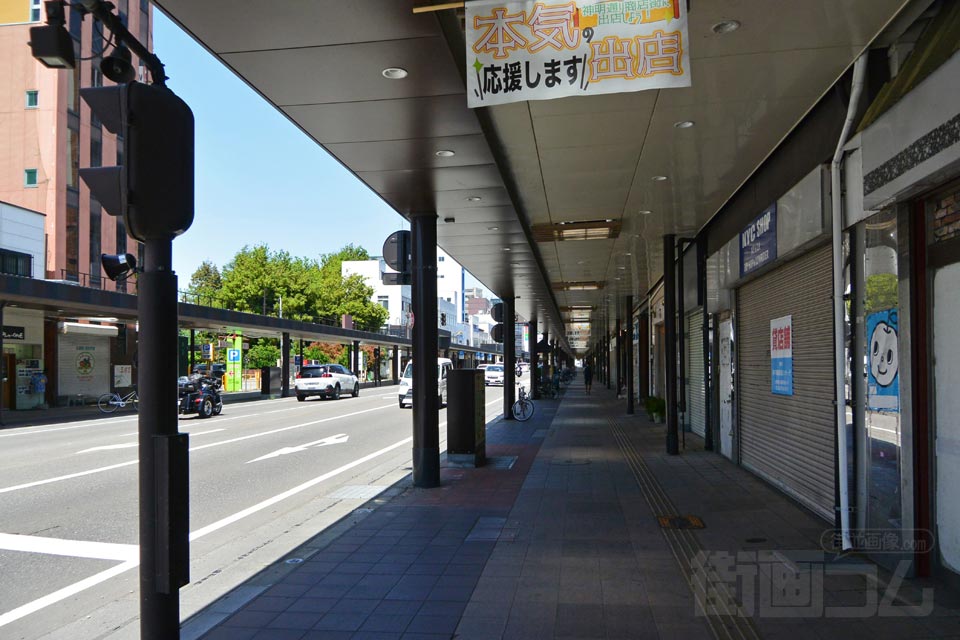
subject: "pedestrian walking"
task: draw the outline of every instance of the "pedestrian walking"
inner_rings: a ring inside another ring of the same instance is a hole
[[[589,395],[591,394],[592,381],[593,375],[592,369],[589,363],[585,363],[583,371],[584,381],[586,394]]]

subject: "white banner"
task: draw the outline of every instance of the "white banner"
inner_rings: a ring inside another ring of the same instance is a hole
[[[466,3],[468,106],[472,108],[528,100],[544,100],[576,95],[602,94],[690,86],[686,0],[574,0],[564,3],[492,0],[476,0]]]

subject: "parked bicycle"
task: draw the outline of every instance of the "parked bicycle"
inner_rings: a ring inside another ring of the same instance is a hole
[[[129,403],[136,409],[138,408],[139,398],[136,388],[129,393],[123,396],[117,393],[106,393],[100,396],[97,403],[99,410],[103,413],[114,413],[117,409],[126,407]]]
[[[539,390],[542,397],[550,399],[558,396],[558,392],[549,376],[543,376],[541,379]]]
[[[519,398],[513,405],[512,410],[514,418],[519,421],[526,421],[533,415],[535,408],[534,404],[528,395],[524,386],[519,386]]]

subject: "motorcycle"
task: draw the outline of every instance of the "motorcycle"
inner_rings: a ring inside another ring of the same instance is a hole
[[[205,376],[197,373],[190,376],[180,377],[178,381],[178,414],[183,415],[195,414],[202,419],[221,414],[223,404],[220,392],[221,382],[218,378]]]

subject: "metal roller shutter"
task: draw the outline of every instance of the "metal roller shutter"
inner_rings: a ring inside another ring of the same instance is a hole
[[[693,432],[703,437],[705,436],[705,399],[704,366],[702,334],[703,317],[702,308],[687,314],[685,322],[686,380],[686,423]]]
[[[835,422],[833,402],[832,268],[831,249],[828,244],[803,256],[740,288],[738,295],[738,319],[740,456],[744,466],[774,484],[830,521],[834,520],[835,486]],[[793,396],[775,395],[771,393],[770,320],[792,315],[793,353]]]

